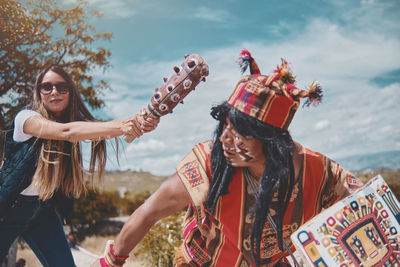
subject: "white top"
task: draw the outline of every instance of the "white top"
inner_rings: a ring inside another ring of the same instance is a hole
[[[38,112],[31,110],[21,110],[16,116],[14,122],[14,128],[13,137],[14,141],[18,142],[22,142],[26,141],[32,137],[32,135],[27,134],[23,132],[23,127],[26,120],[31,117],[37,115],[41,116]],[[38,188],[32,184],[30,186],[25,189],[21,192],[20,193],[21,195],[36,196],[38,195]]]
[[[16,116],[14,121],[15,125],[13,136],[14,141],[18,142],[22,142],[26,141],[32,137],[32,136],[23,132],[23,127],[26,120],[31,117],[37,115],[41,116],[41,114],[35,111],[31,110],[21,110]]]

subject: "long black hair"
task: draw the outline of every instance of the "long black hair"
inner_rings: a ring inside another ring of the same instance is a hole
[[[252,254],[257,266],[260,266],[260,248],[264,226],[266,222],[273,196],[276,191],[278,192],[278,202],[276,212],[276,216],[273,217],[278,230],[277,235],[279,248],[282,250],[282,227],[283,217],[292,192],[294,181],[294,176],[292,154],[294,147],[293,141],[288,131],[283,129],[278,128],[262,122],[241,112],[225,102],[217,106],[214,106],[211,111],[211,116],[219,122],[214,134],[215,139],[211,154],[212,162],[212,179],[207,204],[213,215],[219,197],[228,193],[228,187],[235,169],[228,164],[223,154],[222,144],[219,139],[222,133],[226,118],[228,118],[238,133],[248,138],[252,137],[260,140],[262,144],[262,150],[266,160],[266,165],[262,175],[259,181],[259,195],[252,210],[255,214],[255,219],[251,234],[251,244],[253,244]]]

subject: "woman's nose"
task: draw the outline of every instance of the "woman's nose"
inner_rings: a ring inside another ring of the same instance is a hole
[[[53,85],[52,88],[52,90],[50,94],[54,95],[52,94],[58,94],[59,93],[57,88],[56,85]]]

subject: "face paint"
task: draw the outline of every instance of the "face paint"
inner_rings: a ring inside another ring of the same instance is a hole
[[[251,137],[248,138],[241,135],[235,130],[231,122],[227,119],[220,137],[225,158],[228,164],[235,167],[248,167],[260,162],[265,162],[265,157],[262,151],[262,146],[261,141],[255,138]]]
[[[239,139],[239,142],[236,143],[236,147],[237,147],[236,151],[243,160],[244,162],[248,162],[252,160],[254,158],[248,150],[243,142]]]

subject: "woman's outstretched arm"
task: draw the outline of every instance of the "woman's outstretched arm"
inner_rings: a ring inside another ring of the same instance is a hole
[[[136,114],[131,117],[126,119],[120,119],[104,122],[92,122],[78,121],[66,123],[60,123],[46,119],[39,115],[28,118],[25,122],[23,128],[24,133],[37,137],[45,139],[62,140],[73,142],[90,139],[91,140],[99,140],[111,138],[125,134],[132,135],[139,138],[144,132],[148,132],[156,128],[159,121],[160,120],[150,117],[146,119],[143,114]]]

